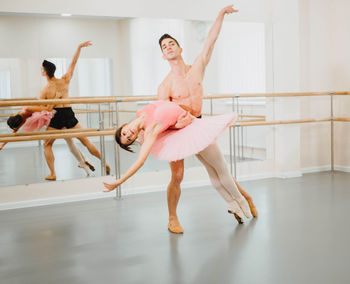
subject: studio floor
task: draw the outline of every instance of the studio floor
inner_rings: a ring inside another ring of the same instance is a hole
[[[118,200],[112,198],[4,211],[0,213],[1,232],[0,237],[0,282],[4,284],[77,283],[126,283],[175,284],[188,283],[287,284],[291,283],[344,284],[350,283],[349,255],[350,223],[348,212],[350,205],[350,174],[339,172],[324,172],[305,175],[299,178],[281,179],[277,178],[242,182],[242,186],[252,195],[259,211],[259,216],[239,226],[233,216],[227,213],[225,203],[211,186],[184,190],[178,208],[179,216],[185,231],[183,235],[173,235],[167,229],[166,192],[130,195]]]

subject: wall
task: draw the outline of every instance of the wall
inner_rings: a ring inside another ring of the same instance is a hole
[[[350,39],[348,35],[348,28],[350,24],[350,20],[347,14],[350,8],[350,2],[345,0],[330,1],[322,0],[299,1],[300,5],[300,72],[301,90],[310,91],[341,91],[350,89]],[[326,167],[330,162],[330,123],[322,123],[315,125],[306,125],[302,127],[301,138],[302,143],[301,154],[302,167],[312,169],[322,167]],[[349,170],[350,158],[350,152],[349,150],[350,142],[343,133],[349,133],[350,129],[348,124],[337,122],[335,130],[335,164],[341,166],[343,170]],[[330,117],[330,98],[314,98],[312,99],[304,99],[302,103],[302,117]],[[350,106],[350,100],[345,97],[339,97],[335,99],[334,110],[335,116],[349,117],[348,110]]]

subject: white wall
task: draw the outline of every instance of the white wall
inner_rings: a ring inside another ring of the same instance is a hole
[[[232,2],[224,0],[211,1],[195,0],[188,1],[184,0],[171,1],[167,0],[135,0],[131,1],[117,0],[102,0],[98,1],[92,0],[73,0],[75,1],[65,0],[58,1],[50,0],[33,0],[29,1],[17,0],[0,0],[0,12],[28,13],[51,14],[56,15],[62,13],[71,13],[75,15],[111,17],[137,17],[166,18],[204,20],[212,20],[221,8],[232,3]],[[238,21],[264,22],[269,20],[270,12],[270,0],[237,0],[233,2],[240,11],[240,14],[236,17]]]
[[[72,58],[75,51],[79,43],[88,40],[93,41],[93,46],[88,48],[84,48],[81,53],[81,58],[110,58],[112,61],[112,77],[114,89],[112,89],[112,93],[118,92],[119,82],[119,52],[118,21],[114,20],[84,19],[69,19],[37,17],[0,16],[0,36],[3,44],[0,45],[0,57],[5,58],[16,59],[12,64],[23,64],[22,72],[12,82],[13,88],[21,88],[18,92],[20,97],[36,97],[40,89],[45,82],[44,78],[40,76],[41,72],[40,69],[42,60],[46,58]]]
[[[342,91],[350,89],[350,40],[348,27],[350,26],[350,19],[347,14],[350,8],[350,1],[344,0],[331,1],[323,0],[304,0],[300,2],[300,74],[301,90],[310,91]],[[302,145],[301,152],[302,168],[312,168],[322,166],[329,165],[330,161],[330,128],[329,123],[306,125],[302,127],[301,137]],[[350,163],[350,142],[346,139],[349,129],[348,123],[336,123],[335,140],[335,164],[338,165],[348,167]],[[302,107],[302,117],[308,118],[313,117],[329,117],[330,113],[329,104],[329,98],[311,98],[303,100]],[[348,98],[342,97],[338,97],[335,101],[334,111],[336,116],[345,116],[349,117],[350,102]]]

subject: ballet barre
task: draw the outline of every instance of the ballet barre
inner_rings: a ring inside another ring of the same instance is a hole
[[[51,133],[48,131],[41,131],[39,134],[38,132],[16,133],[9,134],[7,135],[1,134],[0,138],[0,142],[12,142],[35,141],[40,140],[59,139],[72,138],[85,137],[100,136],[115,135],[115,129],[97,130],[99,129],[92,130],[78,129],[74,131],[72,130],[67,130],[51,131]]]

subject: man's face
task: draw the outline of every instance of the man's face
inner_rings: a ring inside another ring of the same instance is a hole
[[[171,60],[175,59],[180,56],[181,56],[182,50],[173,39],[169,38],[165,38],[161,43],[161,47],[163,55],[163,58],[166,60]]]
[[[46,72],[43,66],[41,66],[41,74],[42,76],[46,76],[47,73]]]

